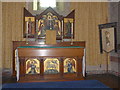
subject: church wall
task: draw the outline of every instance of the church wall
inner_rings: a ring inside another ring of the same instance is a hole
[[[117,52],[112,51],[111,53],[110,51],[110,63],[109,67],[110,69],[110,73],[112,73],[117,76],[120,76],[119,66],[120,62],[120,16],[119,18],[120,12],[120,2],[113,2],[109,3],[109,22],[117,22],[118,23],[117,30],[117,37],[116,35],[117,39]]]
[[[1,86],[2,80],[2,2],[0,0],[0,89],[2,88],[2,84]]]
[[[3,25],[3,50],[2,54],[3,58],[3,67],[6,68],[12,68],[12,50],[13,46],[12,45],[12,41],[21,41],[23,38],[22,39],[23,35],[22,37],[23,33],[22,35],[23,31],[22,33],[23,29],[23,8],[25,4],[26,3],[21,2],[17,3],[18,2],[3,2],[2,5],[3,5],[2,8],[2,13],[3,17],[2,15],[3,21],[2,19]]]
[[[86,41],[86,65],[87,63],[86,71],[89,73],[100,73],[97,71],[100,71],[104,73],[106,69],[106,60],[109,59],[109,55],[105,54],[107,53],[100,54],[100,50],[99,37],[99,33],[98,24],[103,24],[108,22],[108,3],[104,2],[82,2],[76,3],[77,2],[73,3],[72,2],[72,7],[70,8],[75,9],[75,31],[76,29],[75,34],[75,41]],[[94,71],[96,72],[93,72]]]
[[[0,0],[0,70],[1,72],[2,64],[2,2]]]
[[[2,2],[0,0],[0,72],[2,69]],[[1,74],[0,73],[0,75],[1,75]]]

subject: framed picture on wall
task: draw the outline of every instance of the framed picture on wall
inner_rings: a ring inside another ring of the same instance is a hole
[[[117,51],[117,39],[116,41],[117,37],[116,39],[116,33],[117,23],[115,22],[111,23],[101,24],[99,25],[100,39],[100,52],[103,53],[103,51],[108,52],[112,52],[110,51],[115,50],[116,53]]]

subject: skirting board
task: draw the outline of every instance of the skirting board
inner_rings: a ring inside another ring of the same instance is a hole
[[[87,75],[100,74],[106,74],[106,73],[114,75],[120,77],[120,72],[116,72],[111,70],[108,70],[108,72],[105,70],[93,70],[91,71],[87,71],[86,73]]]

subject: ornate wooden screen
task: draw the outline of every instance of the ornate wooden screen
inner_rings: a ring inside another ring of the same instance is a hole
[[[38,15],[32,15],[29,11],[24,8],[24,32],[23,30],[24,38],[29,38],[44,39],[46,36],[46,30],[56,30],[56,39],[58,40],[65,39],[69,39],[74,38],[74,15],[75,11],[74,9],[71,13],[64,17],[65,16],[60,15],[54,10],[50,7],[48,8],[44,11]]]

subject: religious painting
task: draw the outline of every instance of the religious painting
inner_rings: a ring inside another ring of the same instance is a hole
[[[66,58],[64,61],[64,73],[75,73],[76,71],[76,60],[73,58]]]
[[[47,58],[44,62],[44,74],[58,74],[59,72],[59,60],[56,58]]]
[[[109,52],[114,49],[115,45],[114,47],[114,28],[106,28],[108,29],[103,29],[102,32],[102,42],[103,50],[104,50],[108,52]]]
[[[64,18],[64,37],[70,37],[70,39],[73,35],[73,18]]]
[[[25,31],[26,37],[27,35],[30,36],[35,34],[35,17],[25,17]]]
[[[40,72],[40,63],[38,59],[28,59],[26,62],[26,74],[39,74]]]
[[[107,24],[103,24],[99,25],[100,33],[100,40],[101,48],[101,52],[106,51],[104,52],[109,52],[113,50],[116,50],[116,23],[109,23]]]
[[[46,30],[56,30],[56,34],[57,36],[61,36],[61,23],[57,16],[54,15],[50,12],[49,11],[46,15],[42,15],[42,18],[38,20],[38,29],[37,33],[38,37],[45,37],[46,34]]]

